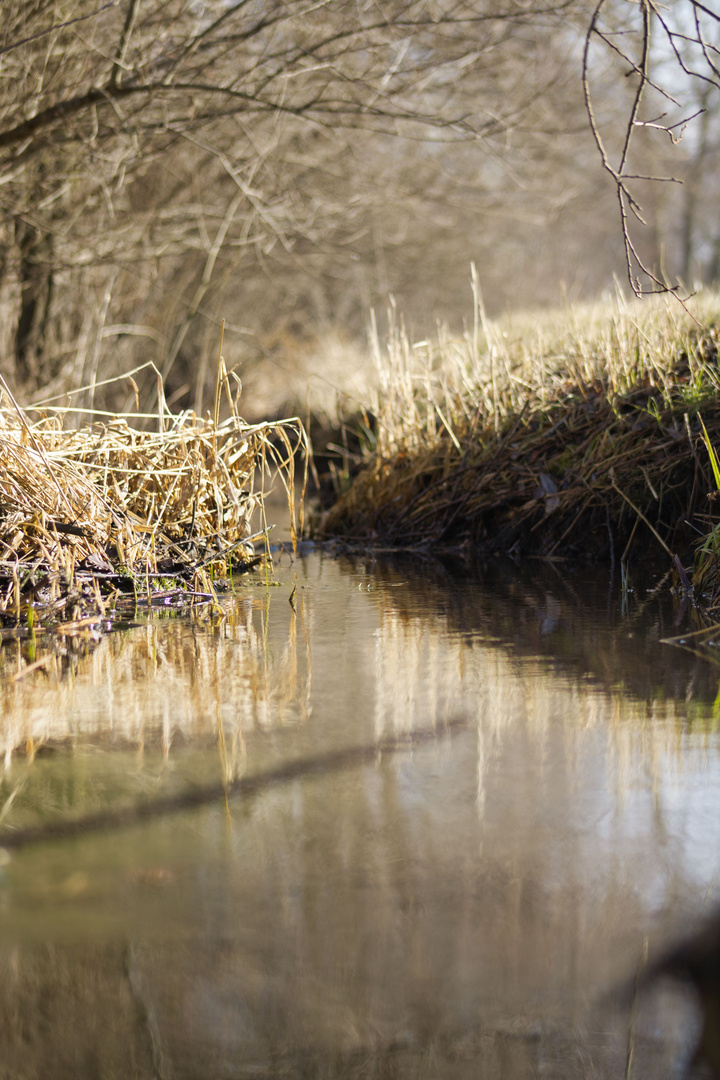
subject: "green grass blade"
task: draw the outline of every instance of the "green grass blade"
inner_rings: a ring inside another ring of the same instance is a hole
[[[703,421],[699,416],[703,432],[703,437],[708,453],[715,481],[717,489],[720,491],[720,465],[717,456],[711,443]]]

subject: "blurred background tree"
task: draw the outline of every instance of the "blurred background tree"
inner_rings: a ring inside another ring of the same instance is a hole
[[[363,365],[361,343],[372,307],[382,312],[391,293],[418,337],[443,318],[459,333],[471,303],[469,266],[476,262],[488,312],[596,296],[624,269],[623,238],[616,221],[617,176],[599,168],[580,83],[583,45],[590,24],[592,91],[598,123],[622,132],[637,89],[624,69],[646,2],[566,0],[243,0],[197,4],[190,0],[31,0],[7,0],[0,30],[0,338],[1,364],[28,399],[88,385],[84,405],[128,406],[102,381],[150,359],[163,372],[172,404],[202,409],[208,402],[222,318],[226,320],[225,356],[243,375],[248,414],[279,411],[311,368],[332,384],[343,379],[352,356]],[[680,197],[647,182],[650,228],[643,236],[641,257],[658,268],[672,242],[679,274],[716,276],[719,215],[707,171],[716,151],[717,105],[702,113],[701,132],[679,149],[689,180]],[[605,24],[631,31],[619,50]],[[155,376],[143,373],[142,398],[151,394]],[[659,157],[650,138],[638,148]]]

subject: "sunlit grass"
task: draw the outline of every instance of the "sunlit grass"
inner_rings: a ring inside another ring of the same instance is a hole
[[[469,545],[473,550],[561,555],[570,552],[624,558],[641,522],[660,542],[657,549],[689,555],[691,529],[706,533],[707,456],[702,449],[701,408],[711,440],[720,438],[718,347],[719,294],[708,292],[693,298],[688,309],[671,298],[629,300],[619,291],[604,303],[488,319],[478,290],[466,332],[455,337],[441,327],[432,340],[411,341],[397,312],[391,308],[386,338],[374,331],[372,341],[379,387],[372,397],[371,410],[376,419],[376,443],[363,470],[322,521],[321,532],[410,548]]]
[[[295,456],[305,445],[304,427],[298,418],[250,425],[243,421],[221,356],[213,413],[200,418],[191,412],[173,414],[168,408],[158,374],[158,412],[152,417],[142,413],[76,415],[69,392],[62,401],[22,409],[2,379],[0,398],[0,616],[34,629],[40,611],[44,620],[76,624],[102,616],[126,593],[151,607],[160,593],[166,602],[185,591],[213,602],[216,580],[256,560],[253,539],[267,540],[263,484],[271,466],[287,494],[293,538],[297,530],[295,476]],[[227,392],[228,418],[220,421],[220,398]]]

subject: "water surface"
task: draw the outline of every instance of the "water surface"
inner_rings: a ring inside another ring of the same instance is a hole
[[[718,672],[709,662],[660,642],[690,624],[666,591],[653,595],[651,583],[623,598],[618,582],[561,564],[450,569],[438,563],[341,558],[312,552],[297,560],[278,554],[272,584],[260,574],[239,580],[218,614],[137,616],[98,641],[69,638],[61,648],[7,639],[0,651],[2,794],[0,906],[0,1061],[7,1076],[334,1077],[621,1076],[648,1076],[676,1076],[692,1049],[698,1023],[691,998],[668,986],[634,1000],[622,994],[650,951],[698,922],[720,897],[720,739],[717,722]],[[61,821],[86,822],[78,833],[12,846],[21,832]],[[116,828],[107,813],[139,805],[163,810]],[[188,810],[182,798],[207,791],[207,802]]]

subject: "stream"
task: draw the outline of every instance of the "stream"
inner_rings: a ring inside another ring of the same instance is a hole
[[[684,987],[662,982],[636,994],[633,983],[649,956],[696,928],[720,901],[720,666],[663,640],[693,628],[693,614],[652,577],[625,595],[607,570],[538,561],[523,568],[500,562],[476,568],[390,557],[333,556],[307,544],[298,558],[278,549],[271,578],[259,570],[237,579],[218,611],[135,613],[95,640],[90,633],[34,646],[6,631],[0,651],[0,750],[4,763],[0,801],[0,1077],[324,1078],[665,1077],[681,1075],[698,1034],[697,1005]]]

